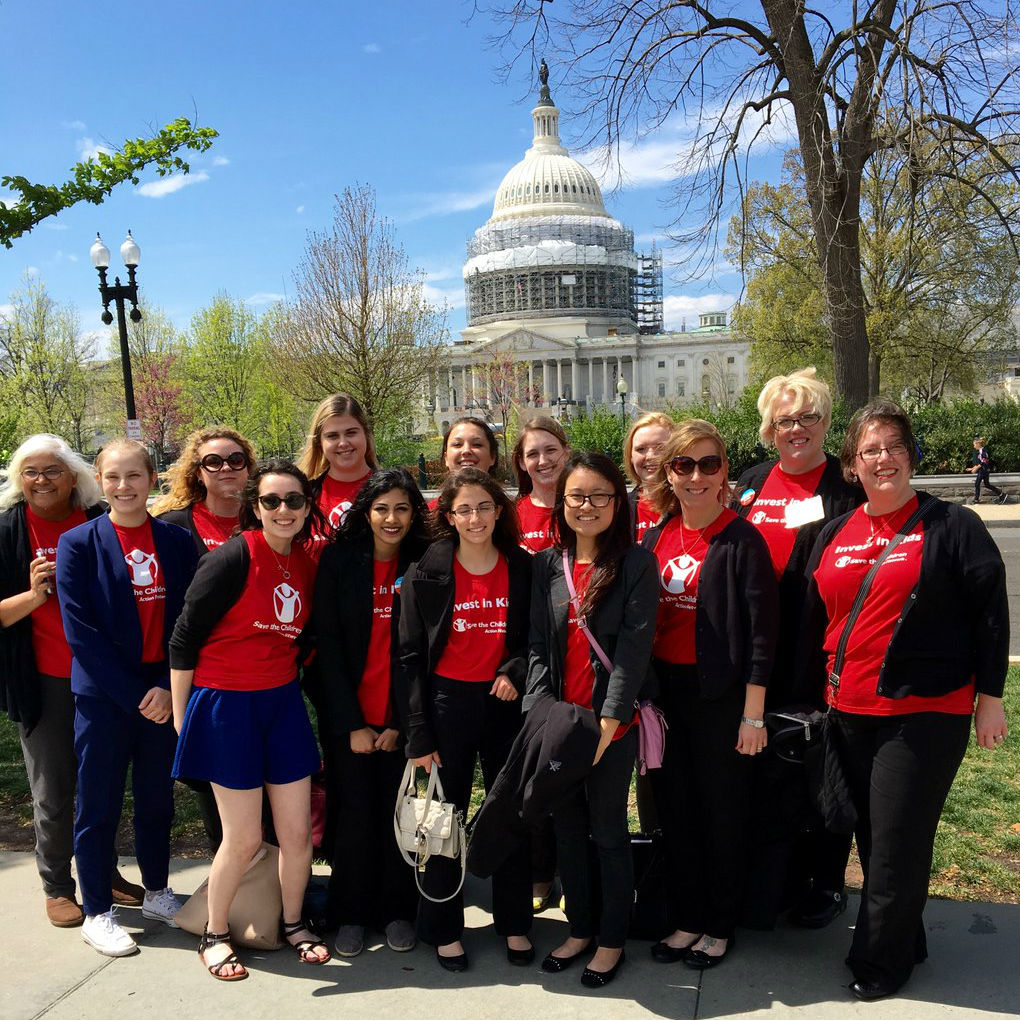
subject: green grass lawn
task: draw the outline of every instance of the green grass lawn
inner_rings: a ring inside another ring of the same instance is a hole
[[[995,752],[978,749],[972,734],[970,747],[958,774],[939,825],[932,867],[931,895],[966,900],[993,900],[1020,903],[1020,667],[1010,666],[1006,690],[1007,715],[1011,733],[1004,745]],[[16,727],[4,715],[0,717],[0,848],[30,849],[32,845],[31,806]],[[188,855],[205,853],[206,843],[193,793],[178,783],[176,789],[177,811],[173,833],[173,852]],[[121,850],[131,854],[130,833],[122,830]],[[130,819],[130,792],[123,813]],[[480,800],[480,789],[475,796],[475,807]],[[636,811],[631,823],[636,827]]]

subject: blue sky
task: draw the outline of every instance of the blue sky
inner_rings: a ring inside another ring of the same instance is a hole
[[[221,132],[212,149],[193,158],[191,177],[168,182],[149,172],[140,187],[122,186],[100,207],[80,205],[43,224],[0,254],[0,310],[27,273],[42,277],[54,298],[79,308],[83,330],[99,329],[101,308],[87,251],[99,230],[120,270],[118,247],[129,227],[143,251],[139,277],[147,298],[182,326],[219,291],[247,300],[257,311],[290,292],[309,232],[328,227],[334,194],[357,181],[375,187],[380,212],[391,219],[413,265],[426,271],[431,296],[450,305],[449,324],[454,331],[465,325],[460,271],[468,236],[489,217],[498,182],[530,144],[535,88],[524,65],[507,85],[496,78],[501,56],[487,45],[492,22],[457,0],[385,0],[373,4],[293,3],[227,0],[91,4],[45,0],[6,0],[0,7],[0,32],[7,42],[0,72],[0,173],[17,173],[41,182],[62,182],[70,165],[100,145],[114,146],[184,115]],[[604,187],[608,209],[635,231],[642,250],[669,222],[670,157],[683,143],[683,125],[626,147],[624,188]],[[741,281],[719,258],[713,277],[685,281],[682,254],[666,245],[666,325],[697,324],[697,311],[731,304]],[[562,139],[581,160],[579,125],[570,116],[572,97],[552,65],[550,83],[561,114]],[[762,172],[775,176],[776,160],[767,159]]]

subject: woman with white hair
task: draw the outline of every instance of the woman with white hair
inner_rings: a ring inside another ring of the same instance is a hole
[[[6,484],[0,490],[0,706],[18,725],[33,803],[37,864],[46,897],[47,918],[57,927],[74,927],[84,922],[71,869],[75,791],[77,768],[74,750],[74,701],[70,686],[71,652],[64,634],[54,581],[58,539],[64,532],[104,513],[92,467],[59,436],[38,433],[25,440],[11,457]],[[114,858],[112,878],[115,901],[123,905],[140,905],[143,890],[119,876]]]
[[[779,456],[746,470],[736,484],[733,508],[755,526],[767,543],[779,586],[780,618],[775,663],[766,698],[767,711],[803,704],[824,706],[823,690],[798,690],[794,682],[794,659],[800,639],[801,610],[807,586],[806,565],[818,533],[826,522],[852,510],[864,500],[859,489],[845,481],[838,457],[825,453],[824,444],[831,421],[832,399],[829,388],[812,366],[767,380],[756,403],[761,417],[759,433],[765,446],[774,446]],[[771,845],[758,847],[744,922],[755,927],[771,927],[785,897],[797,900],[789,919],[809,929],[823,927],[845,910],[844,877],[851,837],[826,833],[816,818],[810,835],[797,841],[794,861],[790,864],[791,815],[811,816],[804,797],[790,795],[790,767],[785,764],[776,776],[764,769],[755,800],[762,817],[756,831],[777,834]],[[785,876],[789,890],[781,888]]]

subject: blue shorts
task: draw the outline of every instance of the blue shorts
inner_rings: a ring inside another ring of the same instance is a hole
[[[282,785],[308,777],[320,769],[320,758],[298,680],[280,687],[251,691],[234,691],[200,687],[194,689],[189,700],[176,751],[172,774],[174,778],[202,779],[227,788],[242,790],[261,788],[265,783]]]

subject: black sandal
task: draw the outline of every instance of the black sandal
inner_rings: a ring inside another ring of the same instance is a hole
[[[229,930],[221,934],[210,933],[206,924],[197,950],[201,961],[211,975],[218,980],[225,981],[236,981],[248,978],[249,973],[233,951],[228,957],[221,961],[211,964],[206,963],[204,953],[211,947],[221,944],[230,944],[230,934]],[[242,968],[240,973],[226,974],[222,973],[223,969],[231,964]]]
[[[304,930],[311,934],[308,922],[300,919],[292,924],[281,920],[281,931],[283,939],[295,950],[301,962],[311,965],[321,965],[330,961],[331,955],[324,941],[312,938],[302,939],[296,943],[291,941],[291,937]],[[328,955],[324,958],[319,958],[316,954],[309,958],[307,954],[319,947],[326,949]]]

